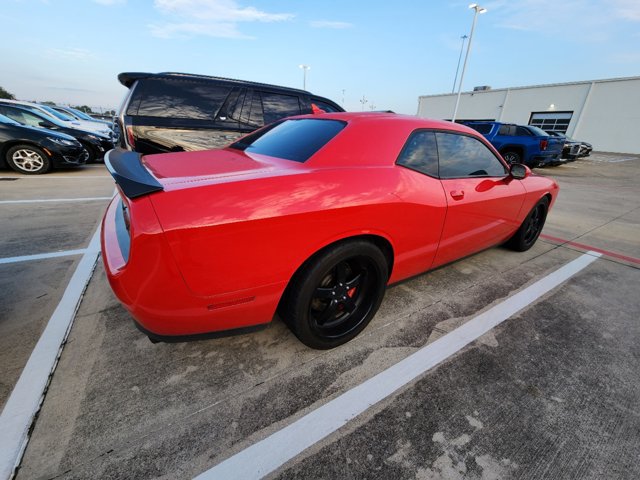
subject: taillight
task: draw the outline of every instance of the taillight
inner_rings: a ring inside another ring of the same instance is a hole
[[[132,149],[135,149],[135,140],[132,126],[127,126],[126,129],[127,138],[129,145]]]
[[[541,151],[545,151],[546,150],[548,145],[548,140],[546,139],[544,139],[540,141],[540,147]]]

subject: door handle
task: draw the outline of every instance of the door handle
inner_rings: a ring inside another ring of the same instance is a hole
[[[452,198],[457,200],[465,198],[464,197],[464,191],[462,190],[454,190],[449,192]]]

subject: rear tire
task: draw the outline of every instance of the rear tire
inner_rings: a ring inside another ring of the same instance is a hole
[[[548,197],[543,197],[532,209],[514,235],[504,244],[509,248],[516,251],[523,252],[529,250],[536,242],[543,228],[548,210],[549,204]]]
[[[43,150],[34,146],[25,144],[21,144],[10,148],[7,152],[6,157],[7,164],[15,171],[23,174],[32,175],[43,174],[49,171],[52,165],[48,157]]]
[[[519,152],[513,151],[509,150],[511,151],[505,151],[502,155],[504,159],[509,165],[522,163],[522,157]]]
[[[354,240],[332,246],[310,261],[295,274],[291,281],[282,311],[285,322],[302,343],[314,349],[329,349],[344,344],[358,335],[368,324],[375,315],[384,297],[388,275],[387,261],[381,250],[371,243],[363,240]]]

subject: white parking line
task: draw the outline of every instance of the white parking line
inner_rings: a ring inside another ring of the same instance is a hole
[[[109,200],[113,197],[107,196],[109,197],[93,197],[71,198],[49,199],[40,199],[18,200],[10,200],[0,201],[0,204],[25,204],[34,203],[57,202],[73,202],[96,201]]]
[[[525,308],[596,260],[601,254],[594,252],[588,252],[538,281],[511,297],[477,316],[451,332],[416,352],[400,362],[334,399],[280,430],[234,455],[211,469],[197,476],[195,480],[226,479],[257,479],[268,475],[305,450],[325,438],[374,405],[437,365],[516,313]]]
[[[10,478],[21,459],[27,444],[31,425],[39,409],[50,378],[55,368],[65,340],[69,332],[83,293],[93,272],[100,249],[99,240],[100,227],[98,228],[76,269],[56,309],[50,318],[23,371],[7,401],[0,417],[0,479],[4,480]]]
[[[76,255],[85,254],[87,251],[87,249],[77,249],[75,250],[70,250],[40,254],[20,256],[8,257],[0,258],[0,264],[6,264],[45,259]]]

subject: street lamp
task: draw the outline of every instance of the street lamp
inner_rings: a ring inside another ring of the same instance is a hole
[[[471,48],[473,36],[478,13],[482,14],[487,12],[487,9],[484,8],[475,3],[468,6],[470,9],[474,9],[474,16],[471,29],[464,62],[456,101],[454,110],[451,122],[455,122],[456,117],[460,100],[462,86],[467,64],[468,59]]]
[[[368,101],[364,95],[363,96],[361,100],[359,100],[362,105],[362,111],[364,111],[365,107],[365,105]]]
[[[303,69],[303,90],[306,90],[306,83],[307,71],[310,70],[311,67],[307,65],[303,64],[301,64],[300,63],[299,68]]]
[[[460,37],[462,39],[462,43],[458,61],[457,66],[456,72],[452,88],[452,95],[455,91],[455,86],[457,82],[458,73],[459,73],[460,64],[464,47],[465,42],[467,38],[470,38],[466,35],[464,35]]]

